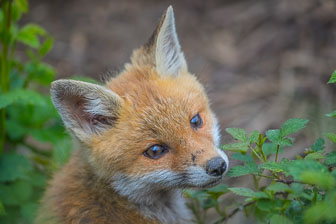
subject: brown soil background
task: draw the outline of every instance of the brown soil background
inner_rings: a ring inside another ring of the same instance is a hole
[[[31,12],[24,17],[26,21],[36,22],[44,27],[55,39],[54,48],[45,60],[57,68],[57,78],[64,78],[73,75],[82,75],[99,79],[107,73],[116,75],[122,68],[124,63],[129,61],[132,50],[145,43],[153,31],[163,11],[171,4],[174,8],[179,38],[191,71],[197,75],[206,88],[222,127],[240,127],[251,131],[255,129],[262,131],[272,128],[278,128],[285,120],[295,117],[310,119],[309,127],[297,137],[296,147],[287,152],[286,157],[293,158],[296,152],[303,153],[304,148],[309,147],[316,137],[327,131],[335,131],[335,123],[330,118],[326,118],[324,114],[336,108],[335,86],[325,84],[336,66],[336,0],[216,0],[212,1],[192,0],[178,1],[132,0],[80,0],[54,1],[32,0],[30,4]],[[242,220],[239,215],[227,223],[251,223],[251,220]],[[223,143],[229,143],[232,139],[223,131]],[[248,185],[251,180],[248,178],[239,180],[240,185]],[[228,178],[227,183],[232,186],[238,184],[237,180]],[[230,204],[237,199],[230,198]]]

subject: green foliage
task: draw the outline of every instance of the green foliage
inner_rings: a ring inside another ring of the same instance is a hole
[[[303,129],[308,124],[308,120],[295,118],[287,121],[278,129],[269,130],[262,134],[257,131],[253,131],[248,135],[245,130],[238,128],[227,128],[226,130],[237,142],[221,146],[223,150],[235,152],[230,157],[242,164],[231,167],[226,176],[236,178],[246,175],[252,176],[253,182],[253,187],[227,187],[222,191],[217,192],[216,198],[209,198],[210,189],[201,191],[202,198],[197,191],[188,196],[193,200],[189,205],[195,215],[197,223],[206,223],[206,211],[211,208],[215,209],[221,218],[214,223],[222,223],[229,220],[235,213],[241,211],[248,216],[253,216],[257,223],[269,223],[274,224],[293,223],[297,224],[312,223],[336,223],[336,153],[335,148],[327,149],[325,139],[319,137],[309,148],[304,151],[304,156],[297,155],[297,160],[282,159],[280,162],[277,155],[293,145],[295,139],[291,135]],[[246,200],[233,204],[237,206],[232,209],[232,205],[222,206],[228,197],[233,201],[239,201],[239,199],[233,200],[231,196],[225,196],[231,192],[239,198],[243,197]],[[336,133],[327,133],[326,138],[336,145]],[[336,76],[335,71],[329,83],[334,83]],[[210,200],[206,207],[196,205],[203,205]],[[327,116],[335,117],[334,112]]]
[[[325,141],[323,138],[318,138],[320,139],[317,139],[311,147],[312,150],[317,152],[318,151],[322,151],[324,149]]]
[[[260,172],[258,168],[258,165],[253,161],[249,161],[245,162],[244,166],[236,166],[231,168],[227,175],[231,177],[236,177],[245,175],[250,174],[258,174]]]
[[[239,140],[243,142],[246,142],[247,140],[247,136],[245,130],[238,128],[227,128],[226,131],[233,137],[237,140]]]
[[[326,114],[326,116],[331,117],[336,117],[336,110],[334,111],[333,111],[330,113]]]
[[[336,69],[332,74],[328,82],[328,84],[331,84],[336,83]]]
[[[1,68],[0,75],[1,80],[0,93],[0,223],[32,223],[48,178],[52,172],[63,164],[69,157],[71,153],[71,139],[65,132],[61,121],[51,102],[50,97],[43,93],[48,93],[49,84],[54,80],[55,71],[53,67],[41,61],[46,54],[52,49],[53,39],[46,30],[36,24],[26,24],[21,27],[18,22],[23,13],[28,13],[28,0],[5,0],[1,2],[0,21],[0,39],[2,50],[0,54],[1,60],[0,64]],[[24,49],[27,57],[23,60],[17,56],[17,45]]]
[[[331,141],[336,144],[336,133],[326,133],[325,136]]]

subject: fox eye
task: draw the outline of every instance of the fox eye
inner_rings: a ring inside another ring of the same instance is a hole
[[[203,121],[199,114],[196,114],[195,116],[191,118],[190,123],[192,127],[196,129],[201,127],[203,123]]]
[[[162,145],[153,145],[147,149],[144,153],[145,156],[152,159],[157,159],[164,155],[167,151],[168,153],[168,148],[166,146]]]

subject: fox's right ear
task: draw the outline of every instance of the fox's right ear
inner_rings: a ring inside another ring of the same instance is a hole
[[[122,103],[122,99],[117,94],[102,86],[85,82],[72,80],[56,80],[51,85],[51,95],[53,103],[61,116],[64,123],[68,130],[69,130],[82,142],[86,142],[94,134],[98,135],[113,125],[116,121],[118,117],[118,112]]]
[[[142,47],[133,52],[133,54],[131,58],[132,64],[139,65],[149,65],[155,67],[160,76],[176,76],[180,75],[182,71],[187,71],[187,64],[182,51],[181,48],[176,31],[174,14],[172,6],[169,6],[166,11],[162,16],[158,25],[153,34],[147,43]]]

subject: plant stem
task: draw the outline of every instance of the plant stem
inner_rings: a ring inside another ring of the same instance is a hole
[[[280,146],[278,143],[276,149],[275,162],[279,161],[278,160],[278,155],[280,147]]]
[[[275,180],[276,182],[277,178],[276,180],[275,178],[271,176],[267,176],[262,174],[257,174],[257,176],[263,177],[269,179]]]
[[[263,136],[260,134],[259,133],[258,140],[258,144],[256,144],[264,160],[265,163],[267,160],[266,154],[265,156],[263,149],[262,148],[262,147],[265,140],[263,140]]]
[[[11,1],[3,1],[2,9],[3,11],[4,20],[4,24],[2,32],[3,37],[2,40],[2,45],[1,66],[1,94],[2,94],[6,93],[9,89],[9,79],[10,67],[10,63],[8,60],[8,50],[10,42],[10,37],[11,15]],[[5,121],[6,117],[6,113],[5,109],[1,109],[0,112],[0,155],[1,155],[4,149],[5,139],[5,132],[6,126]]]
[[[220,216],[225,217],[226,215],[225,211],[222,211],[219,207],[218,201],[216,199],[215,205],[215,209]]]
[[[257,152],[250,146],[249,147],[255,156],[261,161],[263,161],[263,160]]]
[[[256,179],[256,175],[252,175],[253,177],[254,186],[256,190],[259,190],[259,182],[257,178]]]

